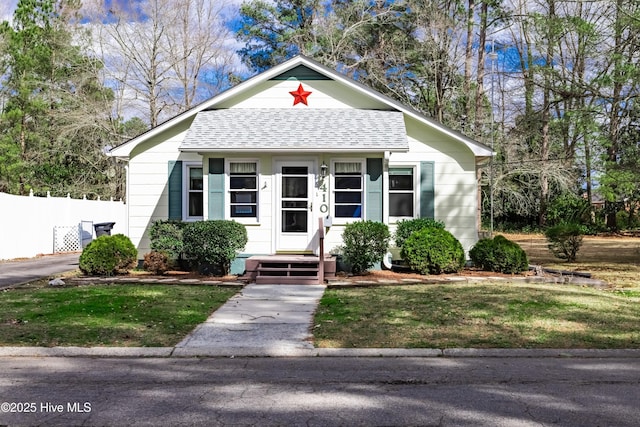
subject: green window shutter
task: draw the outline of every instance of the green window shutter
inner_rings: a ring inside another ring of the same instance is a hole
[[[182,175],[182,161],[168,161],[168,219],[182,220],[182,192],[183,188]]]
[[[210,158],[209,163],[208,186],[209,190],[208,203],[208,219],[212,220],[217,219],[224,219],[225,215],[225,206],[224,202],[225,190],[224,158]]]
[[[366,215],[364,219],[381,222],[383,221],[383,193],[382,189],[383,165],[383,159],[379,158],[368,158],[366,161],[366,194],[365,203]]]
[[[420,217],[425,218],[434,218],[435,202],[434,179],[434,162],[420,162]]]

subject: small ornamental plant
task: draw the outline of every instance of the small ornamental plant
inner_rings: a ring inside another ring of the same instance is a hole
[[[401,255],[408,264],[410,268],[422,274],[431,274],[454,273],[461,271],[465,263],[465,252],[460,242],[448,231],[438,227],[429,227],[412,233],[404,242],[401,251]]]
[[[429,218],[415,218],[413,219],[408,219],[399,221],[394,235],[395,246],[401,248],[408,237],[415,232],[427,228],[436,228],[445,229],[445,224],[441,221],[436,220]]]
[[[499,235],[491,239],[480,239],[469,252],[470,257],[476,267],[489,271],[513,274],[528,270],[528,258],[524,250],[518,244],[507,239],[503,236]]]
[[[342,253],[345,263],[351,266],[351,272],[354,274],[360,274],[372,268],[376,263],[381,261],[388,249],[390,236],[389,230],[386,224],[379,222],[367,220],[368,221],[358,221],[347,224],[342,235],[343,241]]]
[[[152,251],[144,255],[143,268],[148,271],[154,274],[161,275],[169,270],[169,262],[167,254],[165,252],[157,251]]]
[[[175,220],[159,220],[152,223],[149,232],[151,243],[151,247],[152,251],[162,252],[166,254],[170,263],[179,263],[183,255],[183,230],[186,223]]]
[[[111,235],[104,235],[97,238],[88,244],[84,249],[79,259],[79,267],[82,272],[87,275],[108,276],[119,274],[125,274],[137,265],[137,250],[129,238],[122,234]]]
[[[583,230],[579,223],[561,223],[549,228],[545,231],[545,235],[548,242],[548,247],[550,250],[557,258],[564,259],[568,262],[574,262],[582,244],[583,238]]]
[[[248,239],[245,226],[235,221],[223,220],[208,220],[195,222],[186,224],[183,231],[184,255],[194,268],[205,269],[212,271],[221,275],[225,275],[229,273],[231,263],[237,255],[238,251],[244,249]]]

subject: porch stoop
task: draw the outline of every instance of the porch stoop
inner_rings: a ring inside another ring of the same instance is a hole
[[[246,270],[242,279],[261,284],[323,284],[324,280],[334,278],[336,269],[336,258],[330,255],[326,255],[324,259],[324,277],[320,277],[321,273],[319,266],[320,260],[319,256],[305,255],[273,255],[269,256],[253,256],[248,258],[245,263]]]

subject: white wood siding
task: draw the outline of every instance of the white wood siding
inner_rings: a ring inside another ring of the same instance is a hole
[[[234,98],[221,103],[218,108],[351,108],[374,109],[389,109],[388,105],[374,100],[333,81],[323,80],[307,80],[303,81],[293,80],[285,81],[268,81],[256,86],[249,91],[243,93]],[[294,98],[289,92],[297,90],[301,83],[305,90],[313,93],[307,97],[308,105],[300,103],[294,106],[293,102]]]
[[[434,175],[435,189],[435,219],[443,221],[447,229],[459,240],[467,252],[477,241],[476,217],[477,205],[477,186],[475,170],[475,158],[472,152],[462,144],[454,140],[446,139],[412,120],[406,120],[410,151],[406,153],[392,153],[389,162],[392,166],[394,162],[410,162],[433,161],[435,166]]]
[[[144,255],[150,251],[149,228],[154,221],[168,218],[168,161],[173,160],[180,160],[186,162],[202,162],[202,157],[196,154],[179,153],[178,148],[186,132],[184,128],[168,132],[150,141],[144,143],[133,152],[129,164],[129,169],[127,203],[129,204],[129,226],[128,235],[138,250],[138,258],[142,259]]]

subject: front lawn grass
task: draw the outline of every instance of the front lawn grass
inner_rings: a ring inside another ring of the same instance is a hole
[[[328,289],[323,296],[315,318],[314,337],[316,347],[361,348],[594,348],[601,349],[624,348],[640,348],[640,294],[639,290],[623,289],[604,290],[568,285],[559,285],[486,283],[476,284],[418,285]]]
[[[117,284],[105,284],[62,287],[48,287],[45,280],[24,286],[0,292],[0,346],[133,346],[150,347],[175,345],[194,328],[238,291],[234,288],[203,286]]]

